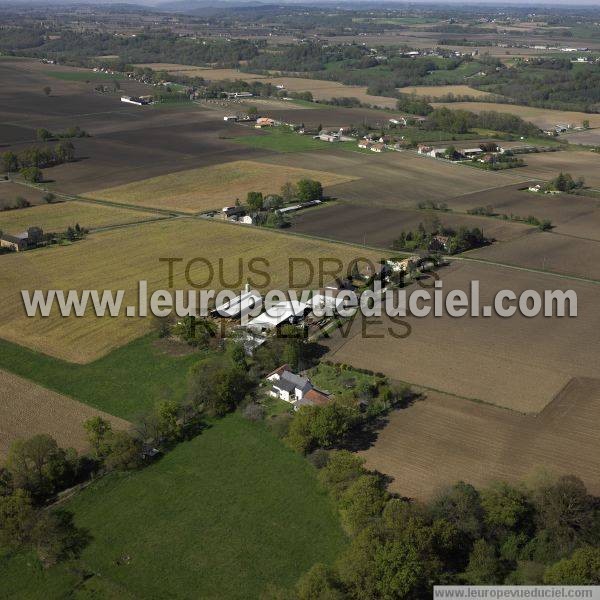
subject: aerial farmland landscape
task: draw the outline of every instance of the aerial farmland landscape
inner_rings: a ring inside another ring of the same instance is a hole
[[[600,588],[600,23],[600,8],[591,4],[414,3],[201,1],[61,2],[0,2],[0,599],[420,600],[435,597],[596,597]]]

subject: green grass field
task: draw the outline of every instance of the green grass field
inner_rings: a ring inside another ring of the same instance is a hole
[[[241,137],[234,140],[239,143],[256,148],[271,150],[279,152],[302,152],[329,148],[330,144],[313,139],[310,135],[299,135],[286,128],[277,127],[260,134]]]
[[[191,365],[203,357],[203,353],[196,353],[181,357],[172,356],[155,346],[156,337],[150,334],[115,350],[99,360],[83,365],[66,362],[0,339],[0,367],[48,388],[70,396],[89,405],[119,417],[129,420],[163,396],[165,391],[170,391],[174,397],[180,397],[185,393],[187,373]]]
[[[315,562],[331,563],[344,546],[345,539],[330,501],[316,481],[314,468],[301,457],[286,448],[262,426],[233,415],[217,422],[192,441],[183,443],[152,466],[138,472],[112,474],[98,481],[77,495],[66,506],[74,512],[76,524],[89,530],[94,537],[78,562],[43,571],[32,556],[0,557],[0,581],[12,598],[120,598],[160,599],[189,598],[229,600],[258,598],[268,582],[288,587]]]

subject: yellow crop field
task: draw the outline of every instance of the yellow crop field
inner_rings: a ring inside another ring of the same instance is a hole
[[[410,86],[401,88],[397,88],[399,92],[407,94],[414,94],[418,96],[433,98],[440,98],[449,94],[453,94],[455,96],[469,96],[475,98],[484,98],[492,96],[487,92],[472,88],[467,85],[456,84],[458,85],[424,86]]]
[[[26,317],[20,290],[125,290],[123,306],[136,305],[138,280],[147,280],[149,292],[169,288],[168,265],[163,259],[174,258],[173,285],[175,289],[190,289],[185,276],[188,265],[190,281],[207,289],[241,289],[248,280],[259,289],[289,289],[289,259],[298,257],[314,264],[315,278],[308,280],[310,269],[299,260],[294,262],[292,287],[314,289],[320,287],[317,277],[319,259],[336,258],[347,264],[357,256],[378,260],[380,255],[362,248],[301,237],[258,228],[203,220],[182,218],[143,224],[125,229],[117,229],[90,235],[85,240],[66,247],[56,247],[2,256],[0,274],[0,337],[72,362],[87,363],[151,330],[151,319],[125,316],[97,318],[89,309],[83,317],[62,318],[55,307],[49,317]],[[249,261],[254,258],[264,259],[255,264],[255,270],[265,271],[271,280],[267,282],[264,276],[250,273]],[[207,281],[211,268],[203,261],[188,262],[200,258],[212,265],[213,280]],[[330,282],[334,276],[325,277],[324,283]]]
[[[264,163],[252,161],[235,161],[155,177],[110,188],[87,193],[87,197],[154,208],[172,209],[192,213],[221,208],[225,205],[231,205],[238,199],[244,201],[248,192],[278,193],[285,182],[296,182],[302,178],[318,179],[324,187],[352,181],[355,177],[329,172],[298,168],[289,166],[279,167]]]
[[[456,102],[452,103],[435,103],[434,108],[445,106],[451,109],[462,109],[471,111],[477,113],[484,111],[493,111],[513,114],[533,123],[541,128],[549,128],[557,124],[569,124],[581,126],[584,120],[589,120],[591,127],[600,127],[600,114],[591,114],[573,111],[564,111],[509,104],[486,102]]]
[[[146,213],[142,211],[74,201],[56,203],[35,206],[28,208],[0,212],[0,231],[13,234],[23,231],[32,226],[38,226],[49,232],[59,232],[78,223],[82,228],[97,228],[145,220],[153,217],[153,213]]]

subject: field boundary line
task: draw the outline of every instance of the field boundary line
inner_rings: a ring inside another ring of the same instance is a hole
[[[111,201],[87,197],[58,191],[54,191],[42,185],[38,185],[28,182],[11,179],[10,182],[41,191],[52,193],[56,196],[68,201],[74,201],[86,203],[102,205],[114,208],[120,208],[139,211],[138,212],[163,214],[168,217],[183,216],[194,216],[194,214],[175,210],[162,209],[151,207],[143,207],[138,205],[122,203]]]
[[[446,256],[445,258],[451,261],[455,261],[472,262],[501,267],[505,267],[510,269],[539,274],[546,275],[563,279],[586,283],[590,283],[600,285],[600,280],[573,275],[563,274],[553,271],[520,266],[515,264],[505,263],[498,262],[483,258],[477,258],[465,256]]]
[[[263,227],[251,226],[244,224],[214,218],[206,216],[206,213],[200,213],[194,218],[202,219],[222,225],[238,227],[253,227],[259,230],[282,236],[290,235],[302,238],[316,240],[330,243],[379,252],[383,252],[387,255],[392,256],[412,256],[412,254],[374,246],[358,244],[350,242],[319,236],[282,229],[280,230],[267,227]],[[184,215],[193,217],[195,215]]]

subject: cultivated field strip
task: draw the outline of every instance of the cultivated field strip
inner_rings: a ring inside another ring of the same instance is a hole
[[[539,413],[566,384],[573,377],[596,377],[600,347],[597,336],[600,320],[597,308],[600,295],[600,286],[592,283],[576,282],[538,273],[523,272],[494,265],[460,261],[438,271],[445,291],[460,289],[468,292],[471,280],[479,281],[482,305],[491,304],[496,292],[503,289],[513,290],[517,294],[530,288],[542,293],[546,289],[574,289],[578,296],[578,317],[546,319],[543,315],[531,318],[516,315],[511,318],[432,317],[403,319],[411,328],[410,335],[402,339],[392,337],[388,328],[399,334],[406,334],[407,328],[384,319],[367,327],[368,338],[364,336],[360,321],[356,321],[347,337],[336,334],[326,343],[331,349],[331,360],[382,372],[394,379],[507,408],[520,413]]]
[[[422,499],[430,498],[440,489],[461,480],[483,487],[495,480],[520,481],[532,478],[544,471],[559,475],[573,474],[582,478],[591,492],[597,494],[600,490],[600,461],[596,424],[600,416],[600,379],[576,378],[571,380],[540,415],[522,415],[431,391],[425,392],[425,399],[404,410],[394,412],[372,447],[364,453],[369,467],[391,475],[394,479],[390,488],[401,494]]]
[[[266,194],[279,192],[283,184],[308,178],[320,181],[326,187],[354,180],[353,176],[318,170],[297,168],[291,166],[276,168],[269,164],[253,161],[234,161],[160,176],[85,194],[86,197],[113,202],[121,202],[151,208],[171,209],[194,213],[234,204],[236,200],[244,201],[248,191],[257,191]]]
[[[84,421],[95,416],[100,416],[110,421],[115,429],[128,429],[130,425],[128,422],[97,410],[61,394],[52,391],[0,369],[0,460],[6,459],[11,443],[18,439],[25,439],[37,434],[48,434],[55,438],[60,446],[74,448],[79,451],[85,450],[89,447],[83,425]]]

